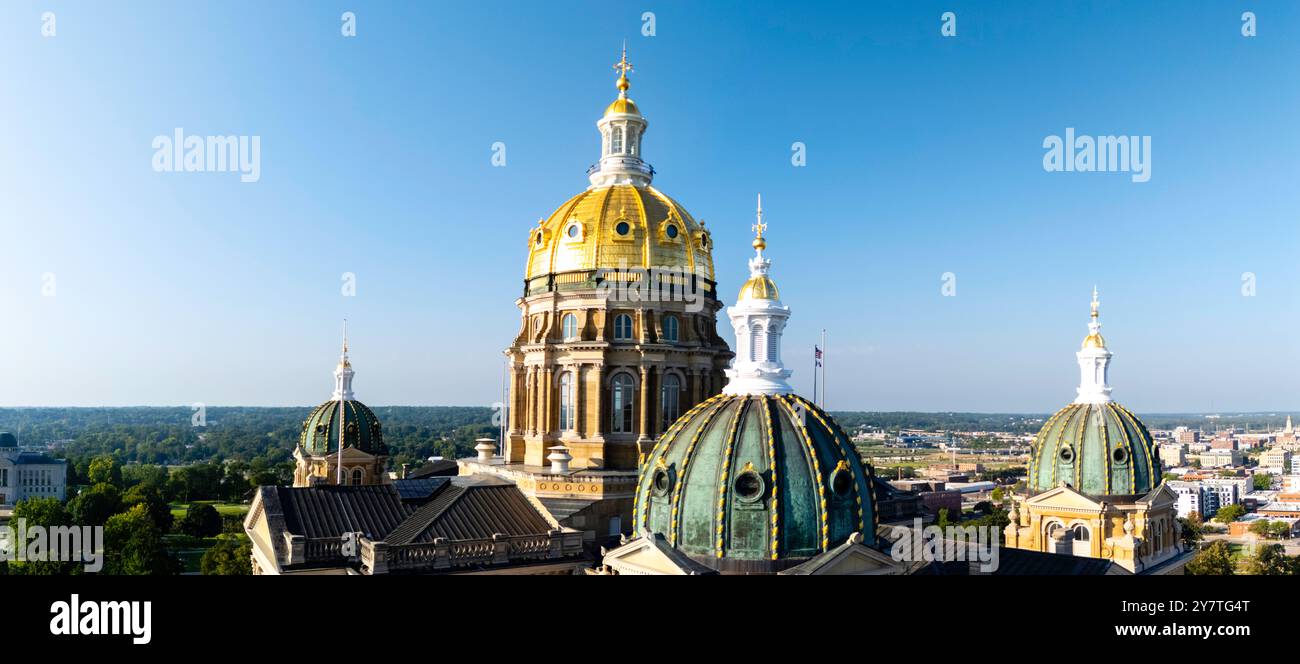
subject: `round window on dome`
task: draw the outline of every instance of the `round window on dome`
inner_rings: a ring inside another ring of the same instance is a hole
[[[849,495],[853,487],[853,479],[851,473],[847,469],[839,468],[832,474],[830,483],[832,491],[836,496],[843,497]]]
[[[742,501],[749,502],[755,502],[761,498],[765,489],[765,484],[763,479],[756,471],[748,470],[739,474],[735,481],[734,487],[737,495]]]
[[[573,224],[568,227],[566,232],[568,237],[572,239],[577,238],[580,234],[580,228],[577,224]]]
[[[631,228],[628,222],[623,221],[618,223],[615,227],[616,233],[621,236],[627,236],[630,232]]]
[[[1071,463],[1074,458],[1074,454],[1072,448],[1068,446],[1061,447],[1059,454],[1060,460],[1065,463]]]
[[[543,240],[544,238],[543,233],[539,231],[535,236],[535,244],[539,246],[543,245]]]
[[[671,224],[666,227],[666,234],[668,238],[673,239],[678,238],[679,232],[677,226]]]
[[[672,487],[672,480],[671,476],[665,468],[659,468],[654,474],[652,480],[653,489],[655,494],[660,496],[664,496],[668,494]]]
[[[1121,448],[1115,448],[1112,453],[1112,459],[1117,464],[1124,464],[1128,459],[1128,455],[1125,449]]]

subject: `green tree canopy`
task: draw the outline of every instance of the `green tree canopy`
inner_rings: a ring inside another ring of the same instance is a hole
[[[131,487],[122,497],[123,506],[128,509],[137,505],[143,505],[153,521],[161,532],[166,533],[171,531],[174,520],[169,506],[158,486],[142,483]]]
[[[1245,570],[1247,574],[1258,575],[1296,575],[1300,570],[1300,559],[1285,555],[1283,546],[1279,544],[1265,544],[1257,547],[1255,553],[1246,560]]]
[[[194,537],[212,537],[221,533],[223,529],[223,522],[219,513],[212,505],[204,503],[191,504],[179,525],[181,532]]]
[[[19,519],[25,520],[26,528],[37,526],[47,528],[72,525],[72,518],[62,502],[54,498],[29,498],[18,502],[15,506],[8,525],[17,530]],[[82,563],[76,562],[41,561],[9,561],[7,573],[15,575],[57,575],[80,574],[84,569]]]
[[[1214,518],[1216,522],[1227,524],[1237,520],[1246,514],[1245,508],[1239,504],[1232,504],[1219,509]]]
[[[1222,540],[1216,540],[1199,551],[1187,565],[1185,570],[1188,575],[1215,576],[1233,575],[1236,567],[1229,544]]]
[[[205,552],[200,561],[200,571],[205,575],[251,575],[251,541],[244,535],[222,535],[217,541],[215,545]]]
[[[91,484],[108,484],[119,487],[122,485],[122,472],[117,462],[112,456],[104,455],[95,458],[90,462],[87,477]]]
[[[84,490],[69,503],[73,521],[76,525],[93,526],[103,526],[110,517],[122,510],[122,499],[119,491],[116,486],[106,483],[100,483]]]
[[[144,505],[137,505],[126,511],[112,516],[105,525],[104,536],[105,552],[104,573],[115,575],[158,575],[175,573],[180,567],[167,551],[161,533],[157,528]]]

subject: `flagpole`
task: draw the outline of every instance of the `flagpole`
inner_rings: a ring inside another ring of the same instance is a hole
[[[825,409],[825,393],[826,389],[825,378],[825,369],[824,367],[826,355],[826,331],[823,327],[821,336],[822,366],[821,377],[822,381],[821,398],[819,406]]]
[[[814,404],[818,403],[818,375],[820,364],[820,347],[814,345],[814,352],[813,393],[813,402]]]

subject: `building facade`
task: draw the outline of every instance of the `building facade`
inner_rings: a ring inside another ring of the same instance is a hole
[[[716,330],[717,299],[710,231],[675,200],[651,185],[656,171],[643,159],[643,141],[649,122],[628,95],[630,66],[625,55],[616,66],[618,95],[596,123],[601,139],[600,159],[588,172],[590,185],[528,231],[523,291],[517,302],[521,326],[506,353],[509,370],[507,431],[500,457],[488,462],[461,460],[464,474],[488,473],[509,479],[556,511],[567,524],[614,538],[628,529],[639,460],[680,415],[719,392],[731,352]]]
[[[61,501],[66,499],[67,462],[63,459],[54,458],[41,451],[23,450],[14,435],[8,432],[0,432],[0,507],[11,507],[20,501],[29,498],[55,498]]]
[[[1026,495],[1013,496],[1011,523],[1004,529],[1008,546],[1043,552],[1108,559],[1131,573],[1149,573],[1184,564],[1190,553],[1184,550],[1176,517],[1178,496],[1162,480],[1162,461],[1148,428],[1132,413],[1112,399],[1107,373],[1112,355],[1100,333],[1097,293],[1094,289],[1089,332],[1076,356],[1080,372],[1080,383],[1075,401],[1052,416],[1036,437],[1032,449]]]

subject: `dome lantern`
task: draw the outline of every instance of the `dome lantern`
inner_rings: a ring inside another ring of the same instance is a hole
[[[736,305],[726,308],[736,336],[736,357],[732,367],[725,372],[730,381],[724,389],[724,394],[791,394],[793,390],[786,380],[793,373],[784,367],[780,352],[781,338],[791,310],[781,303],[776,285],[769,277],[771,261],[762,254],[767,245],[763,233],[767,227],[763,220],[760,194],[758,200],[757,221],[753,228],[757,234],[753,244],[756,254],[749,260],[750,278],[741,289]]]
[[[641,141],[648,124],[633,101],[626,95],[631,83],[626,74],[634,70],[632,64],[627,61],[625,43],[621,60],[613,66],[620,73],[615,85],[619,91],[618,96],[607,108],[597,124],[602,137],[601,160],[588,172],[592,188],[614,184],[649,185],[653,178],[653,168],[641,159]]]
[[[1134,414],[1112,399],[1108,378],[1109,363],[1112,356],[1100,334],[1097,292],[1094,287],[1089,332],[1076,356],[1080,369],[1080,382],[1074,402],[1054,414],[1036,436],[1031,450],[1028,486],[1031,493],[1044,492],[1065,484],[1088,496],[1133,496],[1147,494],[1162,482],[1162,473],[1158,450],[1148,429]]]

